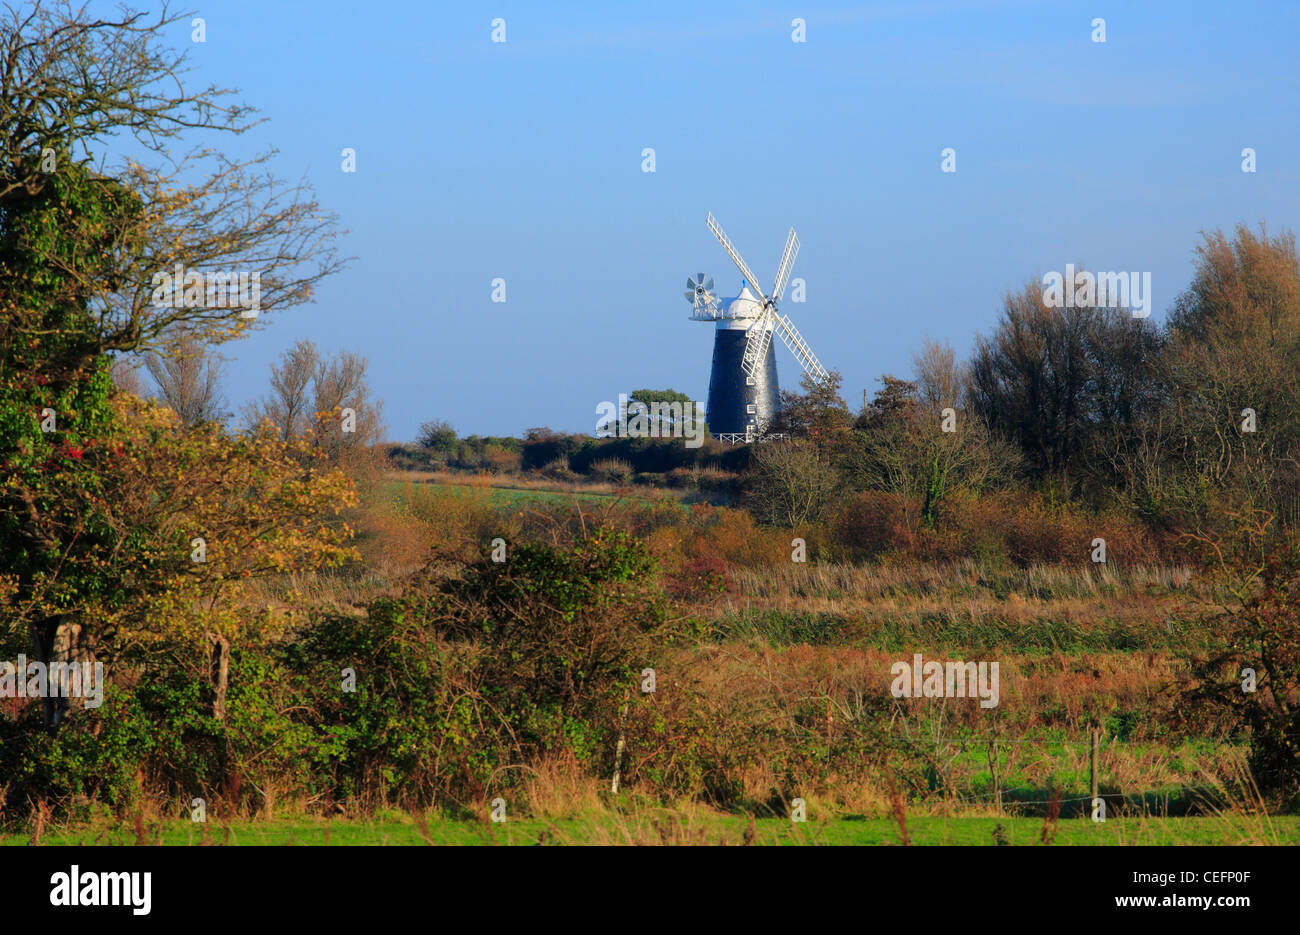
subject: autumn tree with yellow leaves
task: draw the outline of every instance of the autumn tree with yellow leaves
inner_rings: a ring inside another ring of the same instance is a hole
[[[184,53],[168,48],[161,37],[181,16],[129,11],[105,18],[58,0],[0,11],[0,574],[0,638],[17,647],[26,639],[41,662],[78,651],[111,661],[191,641],[204,652],[214,648],[218,705],[231,639],[268,618],[236,609],[240,587],[255,577],[343,560],[347,530],[336,516],[354,497],[346,478],[270,439],[235,437],[214,424],[184,428],[156,410],[115,398],[110,377],[112,352],[165,351],[179,333],[206,346],[240,337],[275,313],[309,300],[315,283],[344,265],[334,252],[336,225],[303,184],[284,185],[269,170],[270,154],[231,160],[210,144],[213,134],[240,134],[255,125],[254,113],[225,88],[191,86]],[[220,284],[256,274],[256,307],[223,300]],[[63,710],[47,701],[46,724],[56,726]],[[127,159],[110,146],[133,140],[135,156]]]

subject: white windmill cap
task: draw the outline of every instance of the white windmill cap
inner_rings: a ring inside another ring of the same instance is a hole
[[[746,283],[742,288],[740,294],[730,301],[727,306],[728,314],[735,317],[758,317],[762,310],[757,298],[749,289]]]

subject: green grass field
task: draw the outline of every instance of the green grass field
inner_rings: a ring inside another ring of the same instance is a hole
[[[371,819],[294,819],[273,821],[197,824],[183,820],[145,826],[142,842],[130,826],[92,828],[78,831],[52,831],[42,836],[42,845],[274,845],[477,845],[610,844],[901,845],[899,826],[891,819],[847,817],[823,822],[812,818],[805,822],[694,811],[685,813],[666,810],[627,816],[611,813],[592,818],[511,820],[495,823],[432,818],[421,827],[412,816],[397,814]],[[1057,845],[1300,845],[1300,817],[1259,817],[1227,814],[1223,817],[1115,819],[1101,823],[1078,819],[1057,821],[1053,843]],[[950,818],[917,816],[906,821],[911,845],[1042,845],[1045,824],[1042,818],[974,817]],[[31,835],[9,834],[0,836],[0,845],[31,844]]]

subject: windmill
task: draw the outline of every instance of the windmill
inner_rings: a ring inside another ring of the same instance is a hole
[[[712,434],[726,441],[749,441],[756,435],[761,435],[777,411],[779,394],[772,334],[777,333],[807,373],[821,383],[828,375],[788,317],[780,312],[777,305],[787,285],[800,242],[792,227],[789,232],[770,295],[763,294],[753,274],[710,212],[706,223],[745,278],[738,296],[720,301],[713,294],[713,280],[701,273],[687,280],[686,299],[692,303],[691,320],[717,322],[706,415]]]

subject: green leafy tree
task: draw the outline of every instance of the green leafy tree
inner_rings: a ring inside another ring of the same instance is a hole
[[[237,162],[208,147],[186,156],[177,147],[188,130],[240,132],[250,126],[248,108],[230,102],[223,88],[187,89],[185,55],[165,48],[161,34],[181,18],[163,10],[153,19],[132,11],[101,19],[64,1],[0,11],[0,320],[0,565],[8,639],[26,628],[38,657],[48,662],[58,636],[95,625],[102,640],[130,606],[166,590],[174,550],[153,551],[150,537],[165,525],[162,516],[125,517],[118,507],[152,479],[114,470],[136,436],[129,419],[112,407],[111,353],[163,348],[180,331],[207,345],[243,335],[257,320],[236,304],[209,300],[210,292],[160,302],[154,275],[178,265],[197,275],[243,269],[261,276],[259,315],[309,300],[313,284],[343,265],[333,256],[334,218],[320,210],[305,187],[285,187],[264,170],[268,155]],[[104,144],[128,134],[160,167],[129,160],[105,173],[111,155]]]
[[[449,458],[455,454],[458,440],[457,433],[450,423],[442,420],[431,420],[421,424],[419,431],[418,442],[420,446],[445,458]]]
[[[982,422],[960,404],[943,406],[944,398],[920,395],[915,384],[886,374],[881,379],[882,387],[855,423],[852,440],[839,464],[849,488],[903,494],[921,503],[921,520],[928,529],[937,525],[943,501],[957,490],[976,492],[1008,483],[1014,475],[1017,459],[1015,451],[992,436]]]
[[[657,430],[659,437],[672,436],[679,420],[672,413],[671,405],[678,405],[682,414],[682,431],[689,429],[685,422],[695,417],[693,401],[689,395],[670,389],[659,390],[639,389],[628,395],[629,402],[641,402],[649,408],[652,432]]]
[[[36,657],[49,663],[64,612],[89,600],[120,602],[121,566],[105,561],[121,544],[118,533],[93,506],[112,496],[99,469],[114,453],[110,363],[88,332],[88,300],[81,282],[105,275],[106,231],[113,229],[115,217],[138,214],[141,204],[121,187],[67,162],[34,192],[25,187],[12,189],[0,199],[0,451],[7,453],[0,469],[0,562],[9,582],[11,605],[25,609],[9,619],[12,625],[27,623]],[[80,560],[98,556],[81,579],[50,589],[52,579]]]

